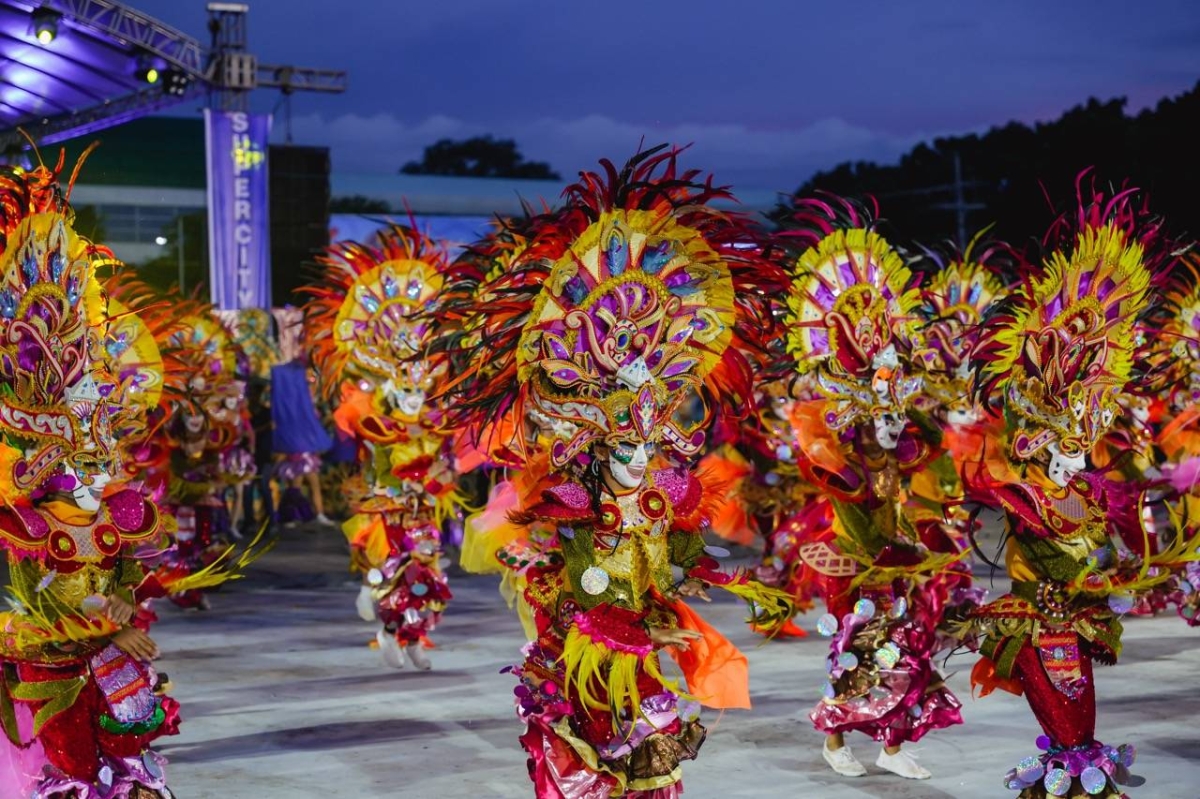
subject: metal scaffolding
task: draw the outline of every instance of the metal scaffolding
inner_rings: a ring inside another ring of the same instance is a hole
[[[280,89],[290,118],[290,96],[295,92],[343,92],[346,87],[346,72],[302,67],[260,64],[246,46],[246,3],[209,3],[211,46],[205,49],[196,39],[115,0],[0,0],[0,86],[6,83],[2,70],[8,65],[38,74],[38,86],[6,81],[28,101],[22,105],[0,102],[0,153],[28,145],[18,127],[39,143],[48,144],[101,130],[207,94],[211,106],[228,110],[245,110],[250,92],[257,88]],[[70,42],[38,43],[28,23],[37,13],[55,14]],[[163,74],[152,86],[136,81],[134,64],[151,63]],[[54,61],[50,67],[35,62]]]

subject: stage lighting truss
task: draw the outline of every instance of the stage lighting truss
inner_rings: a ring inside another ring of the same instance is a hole
[[[134,72],[140,85],[121,96],[51,116],[29,114],[15,120],[9,129],[0,129],[0,152],[25,148],[30,134],[43,146],[86,135],[174,105],[207,89],[244,101],[251,87],[280,89],[286,96],[298,92],[340,93],[346,90],[346,73],[341,71],[261,64],[252,54],[244,52],[244,38],[232,52],[207,51],[197,40],[125,4],[124,0],[21,0],[18,4],[30,9],[29,39],[49,48],[60,35],[82,31],[89,35],[80,37],[79,46],[85,54],[95,38],[130,55],[130,77]],[[238,85],[228,86],[227,57],[241,56]],[[248,7],[243,3],[218,3],[209,11],[244,15]],[[95,71],[85,59],[77,62],[82,68]]]

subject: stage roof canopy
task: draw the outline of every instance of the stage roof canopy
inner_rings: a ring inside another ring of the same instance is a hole
[[[24,128],[43,145],[88,133],[174,105],[204,89],[205,51],[194,39],[138,11],[111,0],[0,0],[0,151],[23,143],[16,128]]]

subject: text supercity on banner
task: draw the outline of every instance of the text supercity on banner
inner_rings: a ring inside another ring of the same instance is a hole
[[[210,277],[212,301],[221,311],[271,307],[267,155],[271,116],[205,109],[209,227]]]

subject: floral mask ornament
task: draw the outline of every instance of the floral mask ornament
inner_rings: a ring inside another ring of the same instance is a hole
[[[910,359],[919,339],[915,324],[915,312],[919,299],[909,269],[881,235],[866,227],[832,230],[812,242],[793,265],[793,280],[787,299],[788,348],[800,375],[815,374],[817,390],[829,400],[825,421],[831,428],[841,430],[859,422],[874,425],[881,444],[894,446],[909,405],[920,389],[921,381],[911,370]]]
[[[533,407],[550,418],[570,422],[574,427],[571,439],[554,441],[550,457],[559,467],[571,461],[596,440],[607,444],[659,442],[687,457],[699,451],[704,433],[675,419],[675,410],[698,390],[704,375],[716,364],[732,336],[732,281],[720,258],[696,231],[675,222],[671,215],[619,210],[603,213],[557,261],[524,329],[518,351],[518,372],[531,382]]]
[[[0,262],[0,336],[0,386],[4,386],[0,409],[0,428],[25,455],[14,467],[13,482],[22,491],[35,490],[66,469],[99,464],[106,470],[116,469],[117,454],[112,431],[114,409],[106,398],[114,386],[92,355],[98,352],[104,318],[104,297],[94,277],[96,250],[73,232],[62,213],[41,213],[28,216],[9,237]]]
[[[972,359],[978,371],[982,395],[999,392],[1011,422],[1011,455],[1020,462],[1042,457],[1059,460],[1059,466],[1087,455],[1121,412],[1119,399],[1133,372],[1134,322],[1145,307],[1150,280],[1142,246],[1120,223],[1086,224],[1075,237],[1072,249],[1054,251],[1038,274],[1027,281],[1010,307],[989,319]]]

